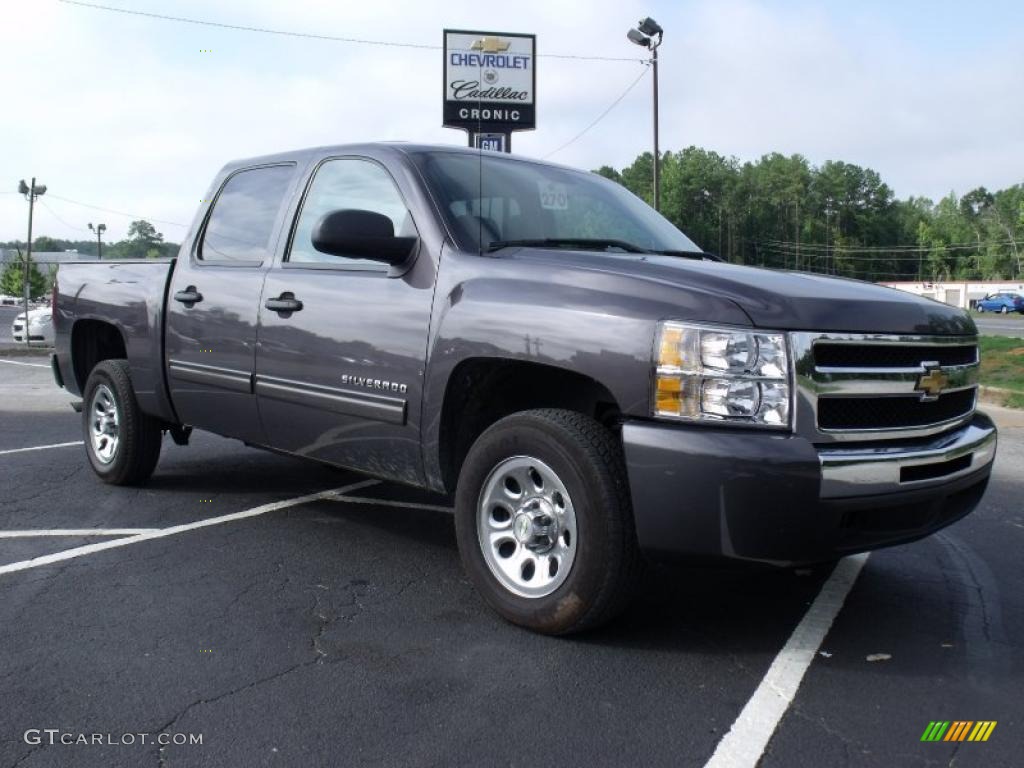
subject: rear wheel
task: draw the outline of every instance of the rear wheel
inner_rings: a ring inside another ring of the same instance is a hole
[[[127,362],[123,360],[104,360],[95,366],[89,376],[84,392],[82,415],[83,434],[87,455],[94,471],[105,482],[118,485],[130,485],[144,481],[152,474],[159,458],[162,436],[160,421],[141,411],[137,403],[132,386]]]
[[[1000,310],[1000,313],[1005,314],[1007,314],[1009,310],[1007,306],[1003,305]]]
[[[474,585],[491,607],[510,622],[547,634],[566,634],[592,628],[614,617],[627,603],[641,568],[621,447],[610,432],[588,416],[570,411],[546,409],[517,413],[492,425],[474,443],[462,467],[456,497],[456,529],[462,561]]]

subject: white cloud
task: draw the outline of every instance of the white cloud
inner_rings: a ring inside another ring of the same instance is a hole
[[[214,172],[230,159],[296,147],[377,139],[463,143],[462,133],[440,128],[440,52],[311,41],[161,22],[49,2],[11,5],[0,33],[6,61],[0,88],[10,109],[0,128],[0,191],[13,189],[19,177],[36,174],[56,195],[165,220],[188,223]],[[850,30],[825,11],[738,0],[650,9],[668,31],[662,53],[662,148],[675,149],[694,144],[750,159],[768,151],[801,152],[817,163],[833,157],[872,166],[903,195],[964,191],[980,183],[995,188],[1022,180],[1024,106],[1016,94],[1024,54],[1014,49],[956,60],[915,44],[912,30],[895,29],[875,17]],[[636,1],[558,2],[527,0],[484,7],[477,2],[284,3],[257,0],[210,3],[149,0],[140,10],[328,34],[439,44],[443,26],[538,32],[539,51],[640,56],[623,34],[648,5]],[[568,140],[607,106],[638,74],[640,64],[579,62],[545,58],[539,62],[539,131],[514,136],[515,151],[540,157]],[[596,128],[551,159],[580,166],[623,165],[650,146],[650,81],[648,77]],[[112,240],[122,237],[129,219],[79,208],[51,197],[48,202],[63,219],[84,229],[87,220],[105,219]],[[24,237],[25,203],[18,195],[0,194],[0,239]],[[42,209],[36,232],[60,236],[90,235],[66,228]],[[161,225],[168,239],[179,239],[179,230]]]

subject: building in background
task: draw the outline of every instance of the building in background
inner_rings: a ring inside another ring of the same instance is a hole
[[[1004,292],[1012,292],[1024,295],[1024,282],[1002,281],[947,281],[943,282],[884,282],[879,284],[936,300],[947,304],[965,309],[972,308],[977,301],[995,293]]]

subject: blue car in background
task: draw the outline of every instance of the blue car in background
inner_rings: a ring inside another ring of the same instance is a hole
[[[977,302],[977,310],[980,312],[994,312],[1007,313],[1013,311],[1024,313],[1024,298],[1020,294],[1009,292],[1003,292],[987,296]]]

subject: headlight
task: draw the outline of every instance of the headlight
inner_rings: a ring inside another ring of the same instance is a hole
[[[654,364],[656,368],[652,408],[655,416],[688,420],[723,421],[761,426],[786,427],[790,425],[790,400],[789,367],[786,337],[784,333],[714,328],[667,321],[659,325]]]

